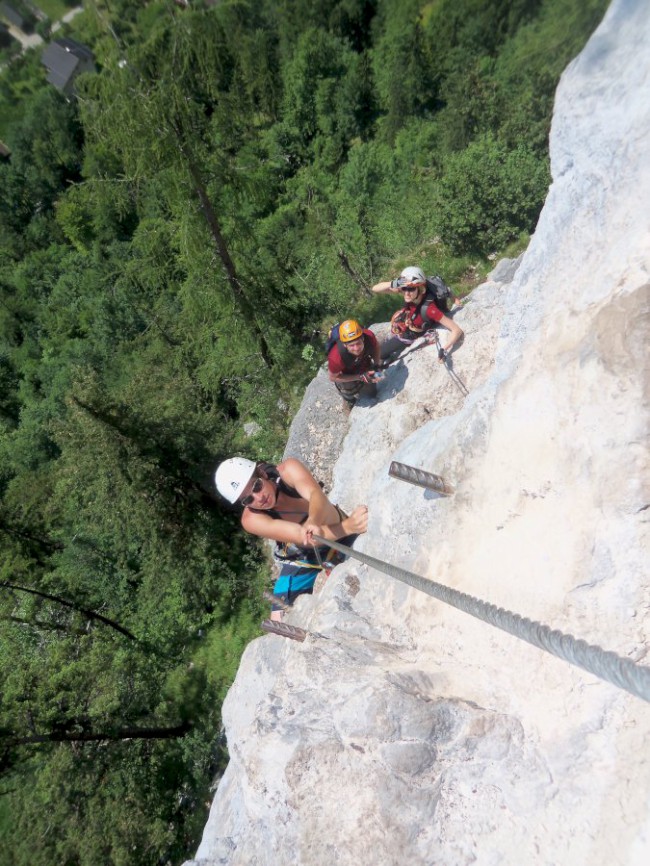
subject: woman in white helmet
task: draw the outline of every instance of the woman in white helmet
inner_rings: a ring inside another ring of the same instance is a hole
[[[439,362],[443,362],[454,347],[464,336],[462,329],[440,308],[443,304],[437,300],[433,285],[429,286],[429,282],[420,267],[411,266],[404,269],[396,280],[380,282],[372,286],[372,291],[379,293],[403,293],[405,304],[392,318],[391,325],[393,336],[381,346],[381,360],[386,360],[428,332],[433,336],[435,325],[441,325],[450,332],[447,344],[441,347]],[[459,303],[458,298],[448,293],[454,303]]]
[[[238,504],[243,507],[241,525],[248,533],[276,541],[276,556],[285,563],[272,593],[279,599],[271,618],[278,618],[282,603],[291,604],[297,595],[312,591],[314,581],[322,564],[330,552],[328,548],[320,549],[314,547],[313,535],[349,544],[358,535],[367,531],[368,510],[365,505],[357,506],[349,516],[331,503],[307,467],[297,459],[290,458],[277,465],[255,462],[238,456],[222,462],[215,473],[217,491],[231,504]]]

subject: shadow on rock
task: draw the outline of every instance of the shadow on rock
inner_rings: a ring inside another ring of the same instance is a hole
[[[375,402],[380,403],[393,398],[403,389],[409,375],[409,371],[407,366],[404,361],[400,359],[392,364],[386,371],[386,378],[379,386],[378,391],[378,395]]]

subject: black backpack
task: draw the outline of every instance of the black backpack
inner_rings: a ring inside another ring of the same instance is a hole
[[[429,303],[433,301],[443,314],[448,314],[450,311],[449,303],[453,295],[450,288],[439,275],[426,277],[426,294],[422,306],[423,314],[423,318]]]

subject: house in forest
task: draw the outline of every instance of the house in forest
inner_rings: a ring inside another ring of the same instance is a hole
[[[47,45],[43,52],[41,61],[48,71],[47,81],[67,96],[74,95],[74,81],[80,73],[96,71],[93,53],[86,46],[69,38],[60,38]]]
[[[18,9],[7,0],[0,1],[0,17],[6,21],[10,25],[25,33],[29,33],[33,31],[34,19],[27,10]]]

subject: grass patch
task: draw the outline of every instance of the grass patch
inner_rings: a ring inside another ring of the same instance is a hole
[[[68,2],[67,4],[64,0],[36,0],[38,7],[47,15],[51,22],[59,21],[63,16],[77,5],[81,5],[81,3]]]

